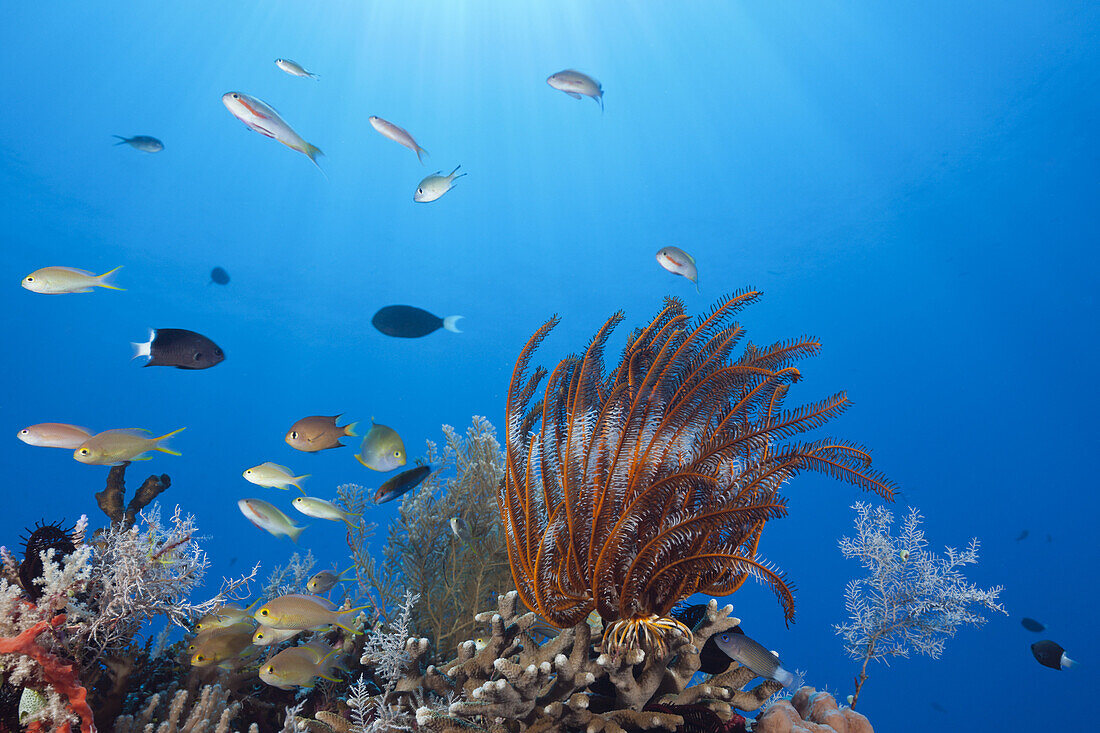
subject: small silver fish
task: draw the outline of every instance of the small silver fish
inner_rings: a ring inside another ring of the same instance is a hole
[[[311,517],[334,521],[342,521],[353,527],[355,523],[352,518],[360,515],[346,512],[331,502],[315,497],[301,496],[295,498],[292,502],[293,506],[301,513]]]
[[[416,153],[418,160],[422,163],[421,153],[427,154],[427,151],[422,148],[412,137],[406,130],[377,116],[370,116],[369,121],[373,128],[386,137],[408,148]]]
[[[604,108],[602,87],[599,82],[584,73],[572,69],[568,69],[553,74],[547,79],[547,83],[553,88],[563,92],[571,97],[579,100],[582,96],[589,96],[598,102],[602,112]]]
[[[448,176],[442,176],[439,171],[422,179],[414,193],[413,201],[423,203],[436,201],[453,188],[455,179],[466,175],[466,173],[456,174],[461,166],[457,166]]]
[[[121,141],[114,145],[127,144],[140,151],[148,153],[154,153],[162,151],[164,147],[163,143],[158,139],[154,137],[141,135],[128,138],[117,135],[113,135]]]
[[[468,524],[460,517],[452,517],[449,522],[452,532],[457,539],[464,543],[470,543],[472,540],[472,535]]]
[[[684,277],[695,283],[697,291],[699,293],[698,272],[694,258],[680,248],[668,245],[657,252],[656,258],[661,267],[670,272]]]
[[[280,58],[275,60],[277,67],[289,74],[295,76],[317,79],[318,75],[308,71],[299,64],[292,60]]]
[[[314,594],[326,593],[339,583],[354,579],[354,576],[347,578],[343,577],[344,574],[355,568],[353,567],[344,571],[338,576],[331,571],[325,570],[318,572],[307,582],[306,586],[309,591]]]

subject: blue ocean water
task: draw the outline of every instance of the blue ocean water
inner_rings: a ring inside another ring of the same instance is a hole
[[[895,507],[920,506],[934,547],[981,539],[983,561],[968,574],[980,586],[1003,584],[1008,615],[960,632],[940,661],[915,658],[873,668],[859,707],[881,731],[1084,729],[1100,646],[1091,618],[1097,600],[1096,491],[1096,313],[1100,6],[1086,2],[657,2],[637,3],[437,1],[183,3],[19,3],[5,7],[0,155],[3,382],[0,402],[5,509],[0,515],[0,542],[14,547],[22,528],[40,519],[101,517],[93,499],[108,471],[14,439],[19,427],[44,421],[168,431],[187,426],[173,444],[184,454],[130,467],[131,490],[149,471],[172,475],[165,501],[194,513],[208,538],[213,578],[283,561],[293,546],[257,530],[238,513],[236,499],[276,493],[244,482],[241,470],[269,459],[311,475],[310,493],[380,480],[351,459],[355,447],[305,456],[282,442],[291,422],[308,414],[341,414],[398,428],[414,455],[448,423],[462,428],[475,413],[501,425],[507,383],[517,352],[532,331],[554,312],[563,320],[540,354],[545,365],[581,347],[609,314],[624,308],[629,326],[646,322],[670,294],[700,313],[721,295],[751,284],[766,296],[740,319],[758,344],[808,332],[825,344],[791,398],[810,402],[844,388],[855,405],[826,431],[872,445],[876,463],[905,489]],[[730,600],[753,633],[807,673],[807,682],[845,696],[857,671],[830,626],[844,620],[843,588],[860,570],[835,549],[850,528],[855,488],[807,476],[789,486],[790,516],[769,526],[760,550],[797,584],[798,621],[788,629],[768,589],[748,586]],[[185,327],[213,337],[229,357],[210,371],[141,368],[128,357],[150,327]],[[272,104],[303,137],[324,150],[320,173],[305,157],[243,127],[220,102],[225,91],[243,91]],[[19,288],[23,276],[49,264],[118,272],[123,291],[46,297]],[[463,316],[461,335],[442,331],[414,341],[387,338],[369,324],[376,309],[395,302]],[[1082,667],[1059,673],[1034,662],[1020,616],[1039,618]],[[549,88],[546,76],[572,66],[602,81],[607,111]],[[437,203],[413,204],[412,193],[423,175],[459,165],[470,174]],[[658,267],[653,254],[666,244],[683,247],[699,262],[701,291]],[[342,535],[317,521],[300,541],[325,564],[341,562]],[[370,114],[406,127],[431,154],[424,162],[369,127]],[[156,135],[166,150],[152,155],[114,144],[113,135]],[[288,76],[273,65],[277,57],[292,58],[320,75],[317,81]],[[229,270],[228,286],[207,284],[214,265]],[[370,517],[384,526],[396,510],[390,503]]]

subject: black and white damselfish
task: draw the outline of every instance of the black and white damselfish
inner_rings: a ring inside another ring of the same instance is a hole
[[[441,328],[456,333],[461,333],[456,324],[464,316],[454,315],[441,318],[420,308],[406,305],[391,305],[382,308],[373,315],[372,324],[377,330],[389,336],[401,338],[417,338],[425,336]]]
[[[164,328],[166,329],[151,329],[149,341],[141,343],[133,343],[134,351],[133,359],[142,356],[151,357],[143,366],[167,366],[182,369],[206,369],[216,365],[225,359],[225,355],[221,348],[210,339],[198,333],[184,329]]]

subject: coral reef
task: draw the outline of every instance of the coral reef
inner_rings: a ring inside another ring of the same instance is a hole
[[[772,585],[789,622],[794,614],[792,589],[782,576],[756,555],[765,523],[787,513],[780,488],[798,473],[812,469],[890,498],[894,485],[871,467],[868,451],[852,443],[828,439],[805,443],[781,443],[840,414],[848,404],[843,393],[790,411],[782,407],[789,388],[801,375],[792,362],[818,352],[819,343],[806,337],[761,348],[748,343],[738,359],[731,357],[744,332],[731,318],[760,295],[749,290],[722,300],[711,313],[690,323],[679,300],[670,298],[650,324],[630,334],[618,365],[605,375],[602,354],[611,332],[624,317],[614,314],[592,339],[582,355],[565,357],[550,374],[540,399],[535,398],[547,373],[542,367],[527,375],[533,353],[558,321],[554,317],[535,332],[519,355],[508,390],[505,477],[498,498],[512,574],[523,603],[558,627],[575,626],[595,608],[605,622],[605,647],[630,649],[640,646],[663,655],[669,637],[691,632],[667,614],[678,602],[696,592],[720,597],[735,592],[750,575]]]
[[[873,733],[873,729],[866,717],[849,707],[839,707],[831,694],[816,691],[813,687],[801,687],[790,700],[779,700],[772,704],[758,717],[752,733]]]
[[[841,538],[839,545],[844,557],[857,559],[869,573],[868,577],[850,581],[846,590],[846,606],[851,618],[847,623],[834,626],[836,633],[843,636],[848,655],[863,662],[851,700],[853,709],[868,677],[867,669],[870,661],[886,661],[891,657],[906,657],[915,652],[938,659],[942,653],[947,639],[952,638],[962,625],[982,626],[987,619],[973,609],[981,609],[1005,613],[1004,606],[996,602],[1004,586],[982,589],[967,581],[961,570],[964,566],[978,563],[979,542],[975,537],[963,552],[947,546],[944,558],[929,552],[920,524],[922,517],[917,510],[911,508],[898,537],[892,536],[893,514],[886,509],[859,502],[854,505],[856,536]]]

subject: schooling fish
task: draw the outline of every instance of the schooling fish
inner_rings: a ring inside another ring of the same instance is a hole
[[[327,570],[323,570],[315,574],[306,584],[307,589],[312,593],[317,594],[324,593],[332,589],[338,583],[353,579],[351,578],[344,578],[342,572],[339,577],[332,572]],[[344,573],[348,572],[354,568],[354,566],[344,571]]]
[[[375,493],[374,500],[376,504],[388,502],[415,488],[432,473],[431,466],[423,465],[400,473],[382,484]]]
[[[795,675],[783,668],[780,663],[778,656],[745,635],[728,631],[714,635],[717,646],[731,658],[747,667],[757,675],[780,682],[785,687],[791,687],[795,682]]]
[[[657,253],[656,258],[661,267],[674,274],[680,275],[694,282],[699,293],[698,272],[694,258],[679,248],[672,246],[661,248]]]
[[[314,452],[345,446],[338,441],[345,436],[358,437],[354,430],[358,423],[352,422],[342,426],[335,425],[341,415],[333,416],[310,416],[299,420],[295,422],[285,436],[285,442],[292,447],[304,452]]]
[[[75,268],[60,266],[50,266],[35,271],[24,278],[21,283],[23,288],[41,294],[67,294],[92,292],[95,287],[120,291],[124,289],[108,283],[106,279],[122,267],[120,266],[100,275],[96,275],[92,272]]]
[[[406,464],[407,460],[405,448],[399,434],[390,427],[372,422],[372,427],[363,440],[360,451],[355,457],[361,464],[370,469],[382,472],[387,472],[402,466]]]
[[[297,636],[303,630],[297,629],[275,629],[266,626],[260,625],[255,631],[252,637],[252,644],[256,646],[267,646],[277,644]]]
[[[143,429],[116,429],[104,431],[89,438],[74,451],[74,458],[80,462],[92,465],[118,465],[124,462],[138,460],[148,460],[147,452],[157,451],[176,456],[182,455],[161,444],[169,438],[183,431],[184,427],[166,434],[155,438],[144,437],[150,432]]]
[[[162,151],[164,147],[163,143],[158,139],[154,137],[141,135],[128,138],[117,135],[113,135],[120,140],[115,145],[127,144],[140,151],[148,153],[154,153]]]
[[[381,332],[389,336],[403,338],[419,338],[432,333],[440,328],[456,333],[461,333],[456,324],[464,316],[456,315],[448,316],[442,319],[420,308],[404,305],[392,305],[381,308],[372,318],[372,325]]]
[[[214,629],[197,637],[193,645],[195,648],[191,656],[191,666],[204,667],[223,663],[241,656],[252,644],[253,627],[251,623],[243,622],[220,628]]]
[[[78,448],[92,436],[91,432],[84,428],[73,425],[56,423],[43,423],[25,427],[16,436],[23,442],[32,446],[62,448],[73,450]]]
[[[437,200],[454,187],[454,181],[458,178],[466,175],[466,173],[456,174],[461,166],[457,166],[448,176],[442,176],[440,171],[423,178],[415,192],[413,198],[414,202],[432,202]]]
[[[370,116],[369,121],[373,128],[384,136],[415,152],[418,158],[418,161],[422,162],[421,154],[427,154],[427,151],[422,148],[418,144],[406,130],[377,116]]]
[[[319,498],[304,496],[294,498],[292,504],[297,510],[307,516],[333,521],[342,521],[351,526],[355,524],[351,518],[361,515],[348,513],[341,509],[333,503]]]
[[[132,343],[134,351],[132,358],[143,356],[151,357],[143,366],[165,366],[191,370],[207,369],[221,363],[225,358],[224,352],[212,340],[198,333],[184,329],[165,328],[163,329],[150,329],[149,341],[140,343]]]
[[[1047,628],[1042,623],[1034,619],[1026,617],[1022,617],[1021,622],[1022,626],[1026,629],[1033,632],[1042,632]]]
[[[237,504],[243,515],[256,526],[268,532],[274,536],[288,536],[295,544],[305,527],[296,525],[282,512],[276,507],[267,502],[260,499],[240,499]]]
[[[208,631],[215,628],[221,628],[249,620],[251,606],[244,608],[232,603],[226,603],[202,617],[194,626],[197,631]]]
[[[299,64],[294,61],[287,59],[280,58],[275,60],[276,67],[293,76],[317,79],[318,75],[308,71]]]
[[[1031,644],[1031,650],[1036,660],[1041,664],[1056,670],[1067,669],[1074,667],[1077,663],[1066,656],[1064,648],[1055,642],[1050,640],[1044,640]]]
[[[215,284],[224,285],[230,283],[230,277],[227,271],[221,267],[214,267],[211,271],[210,275],[211,279],[209,284]]]
[[[268,488],[276,488],[286,490],[289,486],[293,486],[301,491],[300,481],[310,476],[310,474],[295,476],[289,468],[269,461],[244,471],[242,475],[245,479],[254,484]]]
[[[603,112],[603,92],[601,84],[591,77],[579,71],[568,69],[553,74],[547,79],[547,83],[553,88],[563,92],[571,97],[579,100],[582,96],[588,96],[597,101]]]
[[[266,136],[274,139],[290,148],[306,155],[319,168],[316,157],[323,154],[320,149],[306,141],[285,122],[274,109],[262,101],[241,92],[229,92],[222,96],[223,103],[230,112],[252,130]]]
[[[356,615],[367,606],[344,610],[338,610],[332,602],[320,596],[300,594],[288,594],[273,599],[258,609],[253,615],[260,624],[279,629],[317,630],[326,626],[338,626],[353,633],[361,633],[354,629],[353,623]]]
[[[336,682],[337,680],[331,676],[331,670],[335,663],[335,655],[339,649],[330,649],[326,655],[320,658],[314,650],[306,647],[291,647],[281,651],[259,667],[258,675],[262,681],[271,686],[287,690],[297,687],[310,688],[314,686],[316,677]]]

